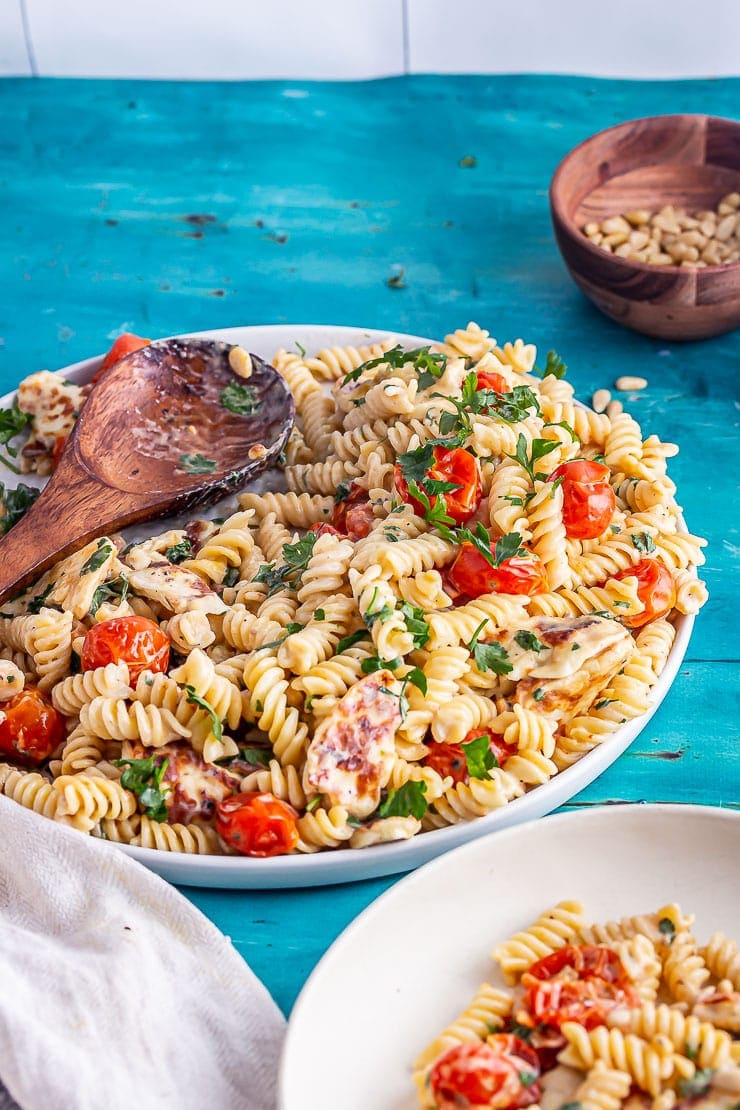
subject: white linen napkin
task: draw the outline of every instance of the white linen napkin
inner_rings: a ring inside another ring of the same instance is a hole
[[[24,1110],[198,1110],[272,1110],[285,1021],[270,996],[227,939],[175,889],[117,849],[46,820],[0,796],[0,1080]]]

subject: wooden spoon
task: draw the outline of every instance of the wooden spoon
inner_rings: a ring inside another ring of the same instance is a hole
[[[245,381],[235,376],[229,365],[230,344],[203,339],[170,339],[139,349],[113,366],[93,389],[70,436],[55,473],[32,507],[0,542],[0,602],[21,589],[59,559],[75,551],[92,538],[132,524],[186,510],[213,501],[244,485],[246,481],[275,461],[288,439],[295,416],[294,401],[284,380],[266,363],[252,354],[252,375]],[[249,387],[254,411],[241,415],[223,406],[221,392],[232,383]]]

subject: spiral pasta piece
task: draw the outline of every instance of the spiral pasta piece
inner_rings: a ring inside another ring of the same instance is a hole
[[[52,702],[57,710],[67,716],[72,717],[78,715],[83,705],[100,696],[118,698],[125,698],[131,696],[128,668],[125,663],[110,663],[104,666],[75,675],[70,675],[54,686],[51,691]]]
[[[283,768],[277,759],[271,759],[267,768],[251,772],[242,779],[241,786],[242,791],[246,792],[257,791],[261,793],[270,792],[276,797],[289,803],[297,809],[304,809],[306,802],[306,796],[301,783],[301,778],[295,767],[290,765]]]
[[[681,1010],[665,1004],[656,1005],[654,1001],[648,1001],[637,1010],[618,1009],[609,1019],[608,1024],[617,1025],[626,1033],[632,1033],[648,1041],[653,1041],[658,1037],[669,1040],[677,1054],[687,1057],[695,1062],[698,1067],[716,1069],[729,1065],[732,1061],[732,1039],[729,1034],[694,1016],[685,1014]]]
[[[22,771],[7,764],[0,764],[0,788],[3,794],[22,806],[50,819],[70,824],[70,818],[58,812],[59,796],[51,782],[39,773]]]
[[[583,1110],[618,1110],[629,1094],[632,1083],[631,1073],[608,1067],[602,1060],[596,1060],[585,1079],[576,1090],[575,1100]]]
[[[253,515],[251,510],[237,512],[229,517],[213,536],[207,539],[194,558],[184,560],[180,565],[183,569],[192,571],[207,582],[215,584],[220,584],[228,567],[239,567],[254,546],[254,540],[249,528]]]
[[[470,1041],[483,1041],[490,1033],[503,1028],[505,1020],[511,1014],[514,1004],[514,999],[511,993],[484,983],[479,987],[470,1003],[462,1013],[448,1026],[419,1054],[414,1062],[415,1069],[425,1069],[443,1053],[453,1046]]]
[[[520,976],[532,963],[573,942],[585,924],[581,902],[563,901],[544,913],[527,929],[514,935],[505,942],[496,946],[491,956],[499,965],[507,983],[516,983]]]
[[[69,670],[71,655],[73,614],[69,611],[59,612],[42,606],[38,615],[18,616],[0,622],[0,643],[17,651],[26,653],[31,659],[38,678],[38,688],[48,692]]]
[[[450,645],[469,642],[483,623],[483,629],[479,634],[480,642],[484,642],[494,630],[513,626],[526,619],[525,599],[520,596],[493,593],[482,595],[472,601],[453,609],[431,613],[427,617],[430,633],[427,649],[434,651]]]
[[[705,964],[717,979],[731,982],[735,990],[740,991],[740,946],[733,940],[726,937],[724,933],[717,931],[712,934],[706,946],[701,951]]]
[[[672,1046],[654,1042],[650,1043],[632,1034],[624,1034],[618,1029],[609,1029],[598,1027],[589,1033],[584,1027],[573,1022],[564,1022],[562,1032],[568,1042],[567,1046],[558,1057],[561,1063],[589,1070],[600,1060],[607,1066],[627,1073],[636,1085],[655,1098],[660,1094],[664,1082],[673,1075],[675,1067]]]
[[[119,782],[102,777],[95,777],[79,774],[63,775],[54,780],[53,787],[58,796],[57,814],[70,817],[73,826],[89,832],[100,819],[125,820],[129,818],[136,812],[137,804],[135,795],[121,786]]]
[[[436,742],[457,744],[462,742],[471,730],[490,727],[492,732],[498,731],[493,727],[498,721],[498,710],[496,704],[491,699],[470,692],[457,695],[440,705],[436,711],[431,723],[432,736]]]
[[[320,807],[312,812],[308,812],[297,821],[299,838],[296,849],[300,853],[309,854],[325,849],[336,849],[347,845],[355,829],[349,822],[349,814],[343,806],[333,806],[328,811]]]
[[[191,854],[219,854],[220,842],[216,830],[211,826],[192,823],[188,825],[177,823],[158,822],[142,815],[138,831],[128,842],[133,846],[145,848],[153,848],[158,850]]]
[[[300,721],[298,710],[288,706],[287,698],[288,682],[283,669],[277,662],[275,648],[257,650],[245,665],[244,682],[248,692],[248,705],[247,718],[257,722],[260,728],[268,734],[276,757],[282,765],[298,765],[304,757],[308,730],[307,725]]]
[[[510,801],[523,793],[523,788],[518,779],[504,770],[495,769],[490,772],[487,779],[471,779],[469,783],[462,782],[454,784],[445,791],[444,795],[435,802],[424,819],[424,828],[438,828],[484,816],[496,809],[503,807]]]
[[[700,994],[710,977],[710,972],[705,963],[693,935],[687,930],[682,930],[675,935],[663,963],[663,975],[664,981],[672,997],[678,1001],[692,1004],[698,1001]]]

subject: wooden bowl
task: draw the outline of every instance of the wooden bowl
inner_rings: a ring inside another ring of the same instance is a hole
[[[701,115],[674,115],[639,119],[601,131],[574,148],[558,166],[550,186],[551,214],[559,249],[575,283],[598,308],[615,321],[644,334],[672,340],[691,340],[717,335],[740,326],[740,262],[697,269],[652,265],[614,256],[591,243],[581,229],[588,221],[597,221],[638,208],[656,211],[668,204],[690,212],[715,207],[723,195],[740,189],[740,122]]]

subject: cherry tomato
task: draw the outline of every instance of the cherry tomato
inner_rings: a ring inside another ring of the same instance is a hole
[[[635,576],[638,580],[638,597],[645,607],[643,612],[633,616],[622,618],[623,623],[633,628],[642,626],[668,614],[676,603],[676,588],[672,574],[664,564],[656,559],[643,559],[636,564],[616,573],[613,578],[620,580]]]
[[[463,1106],[475,1110],[513,1110],[530,1105],[538,1101],[540,1093],[536,1080],[539,1074],[539,1068],[535,1053],[532,1064],[524,1068],[519,1067],[520,1058],[503,1049],[498,1036],[491,1036],[487,1042],[468,1042],[451,1047],[434,1064],[429,1077],[429,1086],[437,1110],[460,1110]],[[510,1035],[503,1035],[502,1039],[507,1042]]]
[[[358,485],[351,483],[349,496],[335,505],[331,523],[339,532],[346,535],[353,540],[361,539],[368,535],[374,519],[374,515],[368,492]]]
[[[55,440],[52,453],[52,471],[57,468],[61,455],[67,442],[68,436],[64,435],[58,435]]]
[[[457,591],[469,598],[475,598],[490,592],[531,595],[547,591],[548,585],[545,567],[539,560],[515,555],[505,560],[497,567],[493,567],[472,543],[462,543],[455,560],[448,572],[448,578]]]
[[[218,804],[216,826],[220,835],[227,845],[240,854],[262,858],[290,853],[298,844],[297,813],[294,808],[271,793],[248,792],[233,795]]]
[[[117,362],[126,356],[150,344],[151,340],[142,338],[131,333],[122,333],[114,342],[104,359],[99,369],[93,377],[92,382],[97,382],[104,373]]]
[[[0,755],[22,765],[34,766],[47,759],[66,737],[64,718],[38,688],[26,686],[21,692],[4,702],[0,703]]]
[[[562,464],[553,471],[547,481],[562,479],[563,499],[563,520],[567,537],[577,539],[595,539],[604,532],[612,518],[616,505],[616,496],[608,481],[609,468],[603,464],[590,460],[575,460]]]
[[[430,767],[443,777],[451,776],[455,784],[468,781],[467,761],[461,746],[457,744],[430,742],[428,746],[429,750],[423,761],[426,766]]]
[[[604,1024],[609,1011],[620,1005],[635,1006],[640,1002],[625,969],[616,953],[607,947],[588,945],[576,946],[570,945],[536,962],[522,977],[522,984],[525,989],[523,1003],[537,1022],[559,1028],[567,1021],[577,1021],[589,1030]]]
[[[499,373],[488,371],[476,371],[477,383],[477,390],[490,390],[501,394],[511,392],[511,388],[507,383],[505,378]]]
[[[318,536],[327,534],[336,535],[344,535],[339,530],[332,525],[326,522],[317,522],[310,526],[309,531],[313,532]]]
[[[470,519],[477,510],[482,494],[482,480],[480,464],[473,454],[463,448],[450,449],[439,446],[433,447],[434,463],[426,472],[426,478],[435,480],[456,483],[459,488],[441,494],[445,504],[447,514],[458,524]],[[400,466],[396,465],[394,469],[394,483],[400,497],[407,503],[411,504],[419,515],[424,516],[424,506],[410,494],[406,479]],[[433,506],[440,495],[433,495],[429,499]]]
[[[124,662],[128,665],[130,682],[135,683],[141,671],[166,672],[169,659],[170,640],[154,621],[140,616],[126,616],[104,621],[94,626],[87,632],[83,644],[81,659],[82,670],[86,671],[114,662]]]

